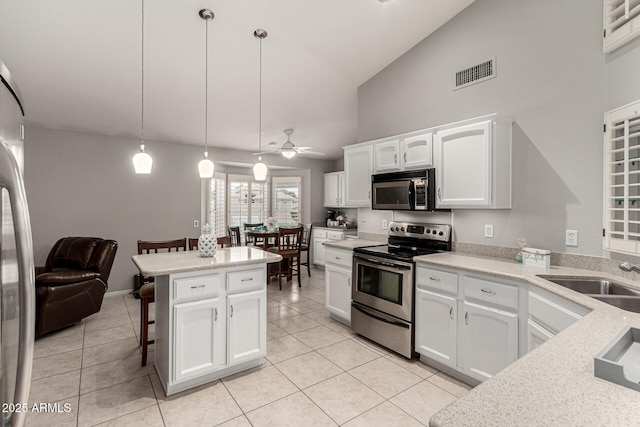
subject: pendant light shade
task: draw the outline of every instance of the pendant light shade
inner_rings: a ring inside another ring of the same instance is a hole
[[[141,142],[140,147],[140,151],[133,156],[133,161],[134,169],[136,174],[150,174],[152,167],[152,159],[150,155],[144,151],[144,94],[144,0],[141,1],[142,6],[141,21],[141,67],[141,127],[140,138]]]
[[[290,159],[294,157],[296,155],[296,151],[292,148],[282,148],[281,151],[281,153],[285,158]]]
[[[133,159],[133,163],[136,174],[150,174],[152,167],[152,157],[148,153],[144,152],[144,144],[141,144],[140,147],[141,151],[134,155]]]
[[[254,165],[253,169],[254,179],[257,181],[265,181],[267,177],[268,169],[266,165],[267,164],[262,163],[261,158],[259,158],[259,162]]]
[[[214,164],[208,157],[208,27],[209,21],[214,20],[214,13],[208,9],[202,9],[199,11],[199,15],[205,22],[206,27],[205,36],[205,148],[204,157],[198,164],[198,170],[200,178],[212,178],[214,173]]]
[[[214,173],[214,165],[212,161],[208,159],[208,154],[206,151],[204,154],[205,158],[201,160],[198,164],[198,169],[200,178],[212,178]]]
[[[258,29],[254,31],[254,35],[259,41],[259,115],[259,147],[258,152],[261,152],[261,145],[262,101],[262,40],[267,37],[267,32],[263,29]],[[254,179],[257,181],[265,181],[267,177],[268,171],[266,164],[262,162],[261,157],[259,157],[259,161],[253,166]]]

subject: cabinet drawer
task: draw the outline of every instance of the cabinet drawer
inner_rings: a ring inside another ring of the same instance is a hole
[[[174,280],[174,302],[176,302],[187,299],[195,299],[211,298],[219,296],[220,292],[220,275],[215,275],[201,276]]]
[[[343,232],[339,231],[327,231],[327,239],[330,240],[343,240],[345,239],[345,235]]]
[[[227,273],[227,289],[229,294],[234,293],[263,289],[265,285],[266,279],[265,275],[266,275],[265,271],[262,269],[256,269],[243,271],[231,272]]]
[[[528,304],[530,317],[536,321],[542,324],[553,332],[558,333],[577,321],[583,317],[583,316],[568,309],[533,292],[529,292]]]
[[[334,264],[350,268],[352,267],[352,254],[349,252],[342,251],[330,248],[325,248],[325,261],[328,263]]]
[[[317,229],[313,231],[313,236],[316,238],[321,238],[326,239],[327,237],[328,230],[324,229]]]
[[[494,304],[512,308],[518,308],[518,290],[517,286],[505,284],[467,276],[465,279],[465,296],[474,299],[487,302]]]
[[[422,267],[418,267],[416,271],[416,283],[419,288],[430,288],[453,294],[457,294],[458,290],[458,275],[454,273],[445,272]]]

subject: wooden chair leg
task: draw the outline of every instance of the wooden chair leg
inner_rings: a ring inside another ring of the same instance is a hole
[[[278,276],[279,286],[279,290],[282,290],[282,262],[285,260],[283,260],[279,262],[278,267]]]
[[[299,256],[296,258],[297,262],[297,270],[298,282],[298,286],[301,287],[301,280],[300,263],[300,256]]]
[[[307,262],[306,264],[308,272],[308,277],[312,276],[311,275],[310,270],[310,251],[307,251]]]
[[[143,301],[143,310],[141,314],[142,321],[142,325],[140,335],[141,333],[142,349],[142,366],[146,366],[147,359],[148,343],[148,327],[149,305],[149,298],[144,298]]]
[[[139,331],[140,337],[140,344],[141,346],[143,341],[142,338],[142,333],[144,326],[144,320],[143,316],[144,310],[144,298],[140,297],[140,327]]]

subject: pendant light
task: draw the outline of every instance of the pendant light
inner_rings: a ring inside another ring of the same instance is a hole
[[[261,129],[262,119],[261,121],[262,113],[262,40],[267,37],[267,32],[261,28],[254,31],[254,37],[258,38],[260,47],[259,52],[259,148],[258,152],[261,152]],[[267,176],[268,170],[267,166],[262,162],[261,155],[253,168],[254,178],[257,181],[265,181]]]
[[[199,162],[198,167],[199,174],[201,178],[212,178],[214,171],[214,164],[208,157],[208,27],[209,21],[213,20],[214,14],[210,9],[203,9],[199,11],[199,16],[206,22],[205,41],[205,56],[206,60],[205,65],[205,145],[204,158]]]
[[[141,121],[140,144],[140,152],[139,152],[133,156],[133,163],[136,174],[150,174],[152,167],[152,159],[150,155],[144,151],[145,146],[144,141],[144,0],[142,0],[142,21],[141,30],[142,50],[141,61],[142,65],[141,80]]]

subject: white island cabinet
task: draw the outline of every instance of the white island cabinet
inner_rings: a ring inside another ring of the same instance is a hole
[[[280,256],[252,247],[235,247],[218,250],[213,258],[201,258],[197,251],[141,255],[134,255],[133,261],[145,276],[155,276],[155,367],[164,390],[169,395],[260,365],[266,352],[266,264],[280,261]]]

